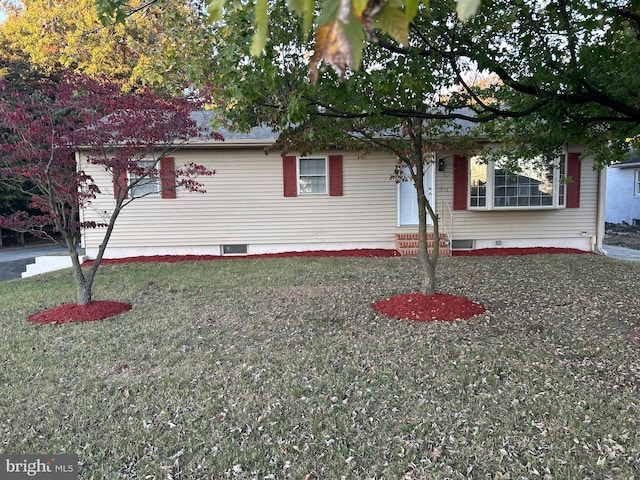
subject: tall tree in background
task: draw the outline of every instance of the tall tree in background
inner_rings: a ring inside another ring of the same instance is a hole
[[[0,225],[17,230],[39,232],[45,225],[53,225],[60,234],[71,258],[77,290],[77,303],[83,306],[91,302],[93,282],[117,219],[123,208],[135,199],[130,192],[151,177],[160,176],[161,185],[173,193],[178,186],[190,191],[203,191],[196,179],[198,175],[210,175],[214,173],[199,165],[176,166],[167,162],[159,169],[160,163],[183,142],[202,135],[202,127],[191,118],[192,111],[200,107],[202,102],[183,98],[162,98],[150,92],[121,93],[121,84],[97,81],[84,76],[64,76],[59,83],[43,82],[34,91],[26,92],[0,80],[0,183],[4,188],[30,196],[30,208],[40,211],[36,216],[23,210],[0,218]],[[76,242],[81,228],[106,228],[94,264],[86,271],[81,268]],[[106,214],[104,224],[79,224],[79,211],[87,207],[100,191],[115,189],[115,206]],[[81,148],[87,163],[102,166],[113,177],[108,185],[99,185],[78,166],[76,154]]]
[[[164,87],[172,91],[179,91],[191,83],[205,83],[210,65],[206,60],[210,58],[211,32],[205,21],[203,11],[197,4],[178,0],[167,0],[157,4],[143,0],[135,0],[130,4],[131,12],[126,22],[104,26],[100,23],[93,0],[33,0],[27,1],[3,0],[0,4],[7,13],[7,18],[0,26],[0,63],[21,62],[46,76],[68,70],[93,76],[100,76],[122,83],[125,89],[137,88],[143,85]]]

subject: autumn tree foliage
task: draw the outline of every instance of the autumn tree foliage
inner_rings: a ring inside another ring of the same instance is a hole
[[[46,234],[45,225],[53,225],[61,235],[72,261],[77,290],[77,303],[83,306],[91,302],[94,279],[120,212],[132,201],[131,190],[146,179],[159,175],[158,163],[186,141],[202,136],[207,130],[193,120],[192,111],[201,107],[202,101],[186,98],[164,98],[150,91],[129,94],[121,93],[121,84],[110,82],[101,83],[86,76],[65,75],[60,82],[43,81],[30,92],[19,89],[0,79],[0,183],[3,187],[30,196],[30,210],[38,211],[36,215],[23,211],[0,217],[0,225],[17,230]],[[118,188],[114,206],[102,224],[80,224],[79,212],[90,204],[103,189],[113,189],[113,175]],[[105,233],[93,265],[85,271],[82,267],[76,246],[81,228],[104,228]],[[197,177],[215,173],[202,166],[191,164],[176,168],[170,177],[175,183],[172,187],[194,192],[203,191]],[[98,185],[79,165],[79,151],[87,163],[103,167],[112,177],[110,185]]]
[[[130,12],[126,23],[101,25],[93,0],[31,0],[27,1],[0,0],[0,6],[8,16],[0,25],[0,77],[8,73],[2,71],[2,63],[19,62],[43,75],[54,75],[62,71],[69,71],[108,78],[122,83],[124,89],[130,90],[145,86],[162,86],[173,91],[179,91],[190,82],[205,82],[210,64],[200,61],[210,55],[211,31],[206,24],[203,11],[194,4],[178,0],[166,0],[158,4],[144,0],[128,1]]]

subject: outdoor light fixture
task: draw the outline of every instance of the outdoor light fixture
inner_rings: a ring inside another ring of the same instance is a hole
[[[444,159],[439,159],[438,164],[438,170],[442,172],[443,171],[445,171],[445,163]]]

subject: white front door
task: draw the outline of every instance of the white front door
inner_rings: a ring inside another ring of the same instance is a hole
[[[399,208],[399,225],[418,225],[418,207],[416,191],[413,181],[409,180],[400,182],[398,190],[399,192],[399,198],[398,202]],[[425,166],[424,183],[424,187],[426,195],[432,207],[435,211],[435,198],[434,194],[435,172],[435,163],[430,163]],[[408,167],[404,166],[403,176],[409,179],[408,171]],[[432,221],[429,215],[427,215],[427,224],[431,225]]]

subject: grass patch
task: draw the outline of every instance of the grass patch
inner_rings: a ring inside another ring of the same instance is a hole
[[[133,303],[133,310],[110,320],[57,326],[28,324],[26,316],[74,300],[74,288],[69,270],[0,284],[0,388],[0,452],[5,453],[78,453],[81,462],[79,478],[168,479],[231,478],[244,479],[557,478],[634,478],[640,475],[640,342],[635,338],[640,299],[636,291],[640,265],[590,255],[544,255],[527,257],[442,258],[440,291],[468,297],[487,306],[491,311],[469,321],[425,323],[392,320],[372,311],[371,302],[413,290],[421,281],[415,258],[290,258],[104,266],[99,273],[94,298]]]

